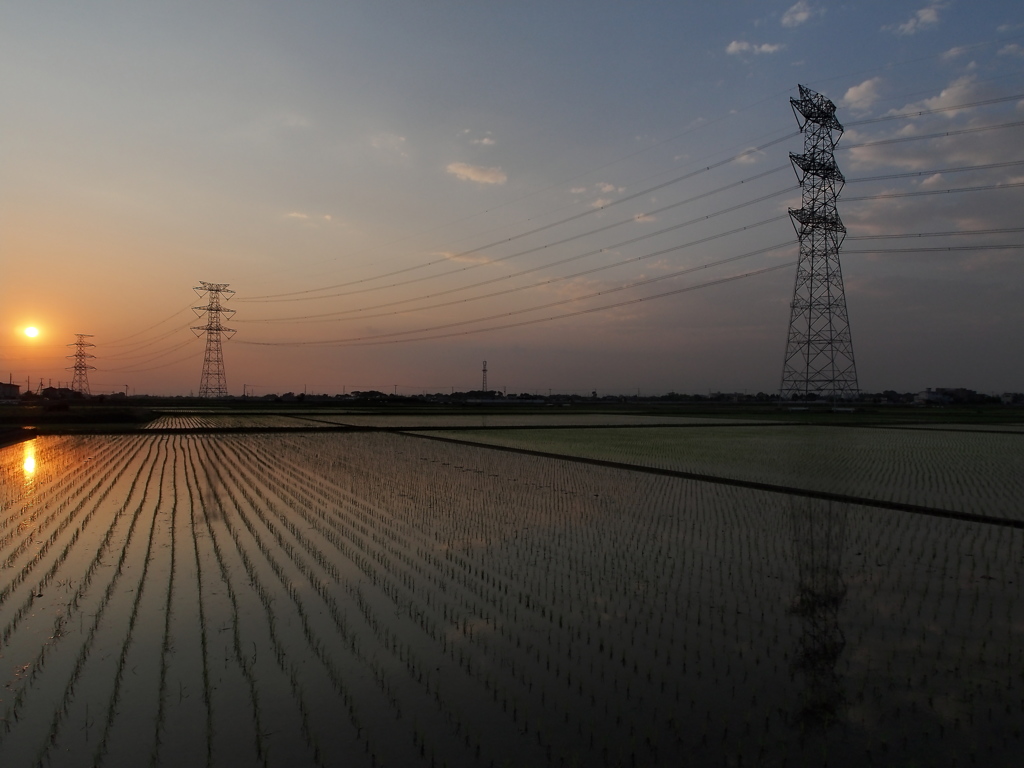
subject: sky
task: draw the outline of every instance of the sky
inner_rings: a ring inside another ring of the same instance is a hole
[[[204,358],[201,282],[228,284],[224,366],[230,394],[336,393],[373,389],[409,394],[479,389],[485,359],[489,386],[513,393],[778,392],[799,250],[786,209],[800,207],[800,189],[787,157],[804,146],[789,101],[801,83],[832,99],[844,128],[835,157],[847,180],[838,207],[848,232],[840,255],[860,388],[867,392],[961,386],[984,392],[1024,391],[1024,8],[1019,1],[737,0],[715,3],[595,0],[502,3],[443,0],[88,2],[6,0],[0,15],[0,372],[21,386],[70,382],[74,334],[90,334],[90,391],[166,395],[198,393]]]

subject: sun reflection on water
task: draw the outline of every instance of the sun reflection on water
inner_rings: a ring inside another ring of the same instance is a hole
[[[26,483],[32,480],[36,470],[36,454],[34,441],[29,441],[23,442],[24,450],[23,470]]]

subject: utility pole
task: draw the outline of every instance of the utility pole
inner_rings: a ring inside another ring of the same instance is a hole
[[[85,351],[87,347],[94,347],[95,345],[85,340],[94,336],[90,334],[75,334],[76,341],[66,346],[75,347],[74,354],[65,356],[69,359],[74,359],[74,364],[65,370],[73,371],[73,378],[70,389],[87,397],[91,394],[88,379],[88,370],[95,370],[94,366],[89,365],[86,361],[96,357]]]
[[[801,85],[799,89],[800,99],[789,99],[799,127],[804,136],[804,154],[789,154],[802,190],[802,208],[789,211],[799,241],[799,255],[780,393],[783,399],[814,397],[832,399],[855,398],[859,393],[839,253],[847,231],[837,212],[837,196],[846,182],[834,159],[835,147],[844,130],[835,115],[836,107],[829,99]]]
[[[235,292],[228,289],[228,284],[217,284],[200,281],[200,285],[193,290],[201,297],[205,294],[208,299],[207,305],[193,308],[199,318],[205,313],[207,321],[206,325],[191,327],[197,336],[206,333],[206,346],[199,393],[199,397],[228,397],[222,347],[222,336],[227,334],[230,339],[236,331],[222,325],[222,315],[227,315],[229,319],[235,314],[235,310],[223,308],[221,304],[222,294],[227,302]]]

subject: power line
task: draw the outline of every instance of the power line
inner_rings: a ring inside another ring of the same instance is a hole
[[[899,198],[948,194],[981,191],[988,191],[998,189],[1006,189],[1024,187],[1024,182],[1013,182],[1011,183],[999,183],[967,187],[951,188],[940,190],[918,190],[909,192],[893,193],[886,193],[856,197],[843,198],[844,202],[849,202]]]
[[[632,218],[604,226],[600,228],[484,262],[469,265],[437,274],[419,277],[383,285],[317,297],[317,299],[336,298],[373,292],[422,282],[468,271],[485,266],[489,266],[565,244],[574,240],[616,227],[622,224],[636,222],[637,216]],[[789,186],[746,202],[735,205],[653,232],[642,235],[605,248],[594,250],[584,255],[592,255],[612,248],[616,248],[709,220],[790,192],[795,190],[796,186]],[[640,215],[652,216],[726,189],[721,188]],[[750,178],[755,179],[786,169],[786,165]],[[727,188],[739,185],[744,182],[737,182]],[[283,299],[279,301],[293,301],[298,299]],[[498,279],[505,279],[512,276],[504,276]]]
[[[872,118],[846,123],[847,128],[899,119],[906,119],[984,106],[1012,101],[1024,100],[1024,94],[1015,94],[1015,95],[999,97],[985,100],[957,105],[903,113]]]
[[[915,238],[979,235],[998,234],[1006,234],[1024,232],[1024,226],[1014,228],[984,229],[919,233],[847,236],[846,241]]]
[[[969,166],[963,166],[950,168],[892,174],[846,179],[846,184],[868,182],[925,176],[940,174],[996,169],[1024,165],[1024,160],[1002,162]]]
[[[306,321],[327,318],[354,320],[363,320],[446,307],[552,285],[558,282],[585,276],[609,269],[673,253],[734,234],[786,219],[786,214],[686,243],[604,265],[530,284],[407,310],[368,315],[360,314],[365,311],[419,301],[438,296],[459,292],[465,289],[506,281],[506,277],[498,277],[474,285],[450,289],[429,296],[406,299],[375,306],[353,309],[318,315],[257,321],[264,322]],[[556,266],[619,247],[614,246],[570,257],[554,263],[526,270],[508,277],[515,277]],[[720,265],[746,256],[728,258],[707,264],[700,268]],[[358,317],[344,318],[336,317],[345,314],[358,314]],[[636,242],[642,238],[635,238],[628,243]]]
[[[677,289],[649,296],[641,297],[600,306],[547,317],[520,321],[484,328],[440,334],[409,339],[401,339],[379,342],[370,341],[351,344],[350,346],[367,346],[380,343],[391,344],[442,339],[544,323],[608,310],[673,296],[761,275],[795,266],[797,262],[793,261],[741,274],[718,279],[704,283]],[[777,246],[773,248],[763,249],[762,252],[775,249],[782,246]]]
[[[349,339],[317,340],[280,342],[238,341],[239,344],[263,346],[294,346],[343,345],[355,342],[422,333],[502,318],[555,307],[666,280],[722,264],[758,255],[791,246],[791,242],[776,244],[706,265],[691,267],[613,287],[566,299],[559,300],[523,309],[513,310],[469,320],[457,321],[415,330],[393,332]]]
[[[837,150],[849,150],[857,148],[876,146],[946,137],[1017,127],[1024,125],[1024,121],[1014,121],[1005,123],[949,131],[936,133],[892,138],[845,145]]]
[[[995,250],[1017,250],[1024,249],[1024,244],[986,244],[984,245],[946,246],[932,246],[908,248],[866,249],[844,250],[843,254],[871,254],[894,253],[937,252],[970,251]]]
[[[797,131],[752,148],[720,161],[610,202],[604,206],[593,208],[533,229],[440,259],[433,260],[423,264],[375,276],[324,287],[299,291],[250,297],[239,301],[251,302],[278,299],[357,285],[423,268],[455,259],[461,258],[541,232],[644,196],[723,166],[799,135]],[[773,169],[770,173],[776,172],[780,169]],[[761,174],[751,178],[760,178]]]

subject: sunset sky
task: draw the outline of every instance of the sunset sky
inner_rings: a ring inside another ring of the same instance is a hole
[[[841,256],[861,390],[967,387],[985,392],[1024,391],[1024,2],[1014,1],[758,0],[704,3],[606,0],[508,3],[437,0],[79,2],[8,0],[0,13],[0,373],[17,383],[66,382],[75,333],[93,334],[91,392],[198,393],[205,341],[194,334],[199,281],[230,284],[235,336],[223,345],[228,387],[232,394],[377,389],[407,394],[477,388],[485,359],[492,389],[616,393],[778,391],[798,248],[786,211],[801,200],[787,156],[803,147],[788,100],[802,83],[833,99],[846,129],[836,158],[848,181],[838,206],[849,232]]]

